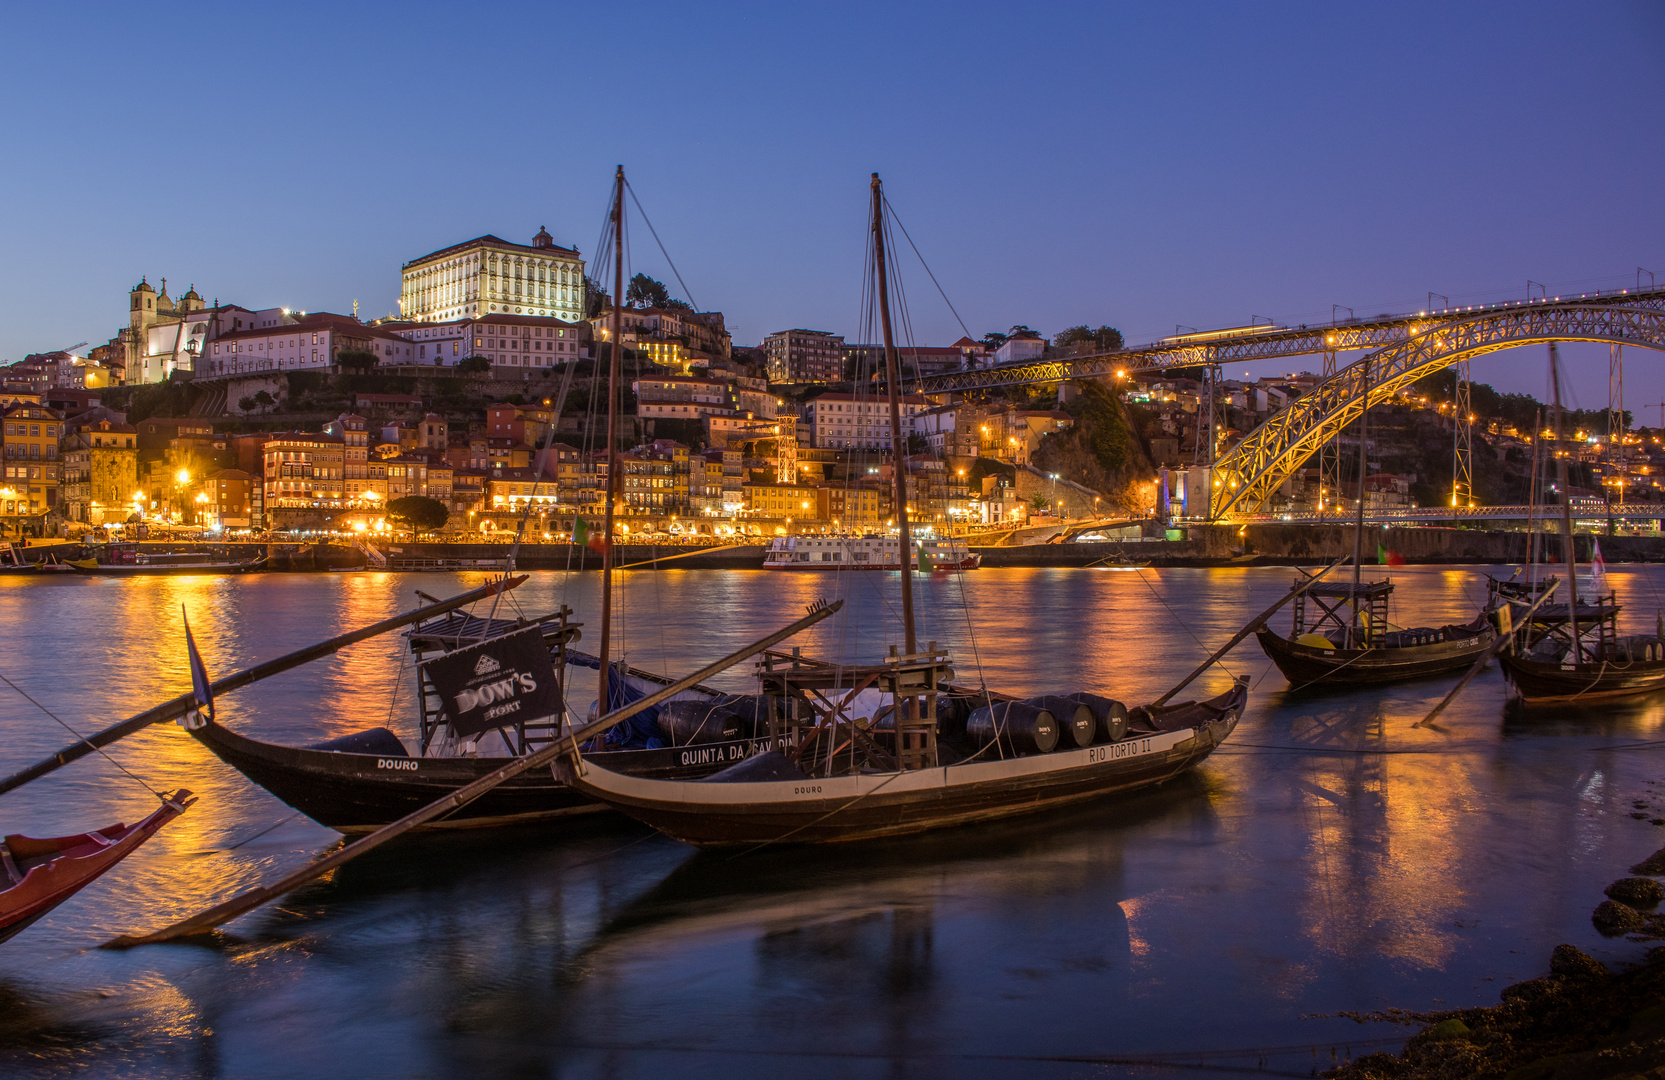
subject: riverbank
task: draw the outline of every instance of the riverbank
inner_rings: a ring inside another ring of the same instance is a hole
[[[1153,567],[1289,566],[1327,563],[1352,554],[1354,543],[1351,525],[1192,525],[1184,528],[1185,539],[972,547],[987,568],[1057,568],[1147,564]],[[326,543],[229,544],[178,542],[146,542],[135,546],[154,552],[210,550],[230,558],[268,557],[268,569],[279,572],[336,572],[355,569],[383,569],[415,571],[501,569],[510,549],[506,543],[394,543],[376,547],[386,566],[352,545]],[[1528,533],[1430,528],[1367,528],[1362,545],[1366,562],[1396,565],[1495,565],[1526,560]],[[748,543],[698,545],[625,543],[615,546],[615,566],[624,569],[761,569],[768,543],[754,538]],[[602,556],[592,548],[564,543],[527,543],[520,546],[515,563],[522,570],[600,570]],[[1609,563],[1665,563],[1665,536],[1599,536],[1604,559]],[[1591,558],[1596,537],[1584,533],[1576,537],[1580,562]],[[83,557],[83,548],[58,546],[58,558]],[[1552,534],[1541,535],[1552,555],[1560,553],[1560,539]]]
[[[1616,974],[1577,947],[1563,943],[1551,952],[1548,974],[1503,988],[1498,1006],[1425,1013],[1342,1014],[1363,1022],[1407,1022],[1425,1025],[1399,1054],[1375,1053],[1324,1074],[1336,1080],[1440,1080],[1482,1076],[1504,1076],[1512,1080],[1596,1080],[1665,1077],[1665,946],[1651,949],[1642,963]],[[1644,914],[1659,905],[1662,890],[1652,876],[1665,876],[1665,849],[1631,870],[1649,876],[1612,882],[1591,918],[1603,935],[1639,941],[1665,939],[1665,916]]]

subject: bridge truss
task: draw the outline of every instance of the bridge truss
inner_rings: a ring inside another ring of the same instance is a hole
[[[1382,349],[1407,342],[1431,326],[1558,307],[1563,308],[1628,306],[1658,309],[1665,301],[1665,286],[1562,297],[1532,299],[1485,306],[1457,307],[1369,319],[1352,319],[1318,326],[1272,327],[1224,337],[1189,335],[1113,352],[958,371],[903,381],[907,393],[937,394],[1112,376],[1190,367],[1217,368],[1228,364],[1323,353]]]
[[[1399,340],[1364,355],[1266,421],[1219,459],[1214,468],[1210,518],[1217,519],[1260,514],[1271,495],[1329,439],[1361,415],[1366,407],[1391,399],[1401,388],[1433,372],[1487,353],[1536,343],[1587,341],[1665,350],[1665,290],[1650,290],[1569,301],[1541,301],[1479,309],[1461,314],[1402,321]]]

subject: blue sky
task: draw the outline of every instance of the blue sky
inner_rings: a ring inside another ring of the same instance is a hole
[[[0,51],[0,201],[0,359],[110,336],[126,321],[125,292],[142,274],[237,304],[385,314],[395,307],[401,262],[487,231],[525,242],[540,225],[592,256],[614,164],[622,162],[699,306],[724,311],[742,344],[793,325],[856,333],[868,172],[882,173],[890,199],[974,335],[1020,323],[1048,333],[1078,322],[1115,324],[1133,341],[1269,316],[1287,324],[1327,319],[1334,303],[1364,314],[1422,307],[1430,290],[1460,301],[1523,295],[1529,278],[1559,292],[1634,283],[1636,266],[1665,271],[1665,5],[1601,4],[659,4],[6,5]],[[916,265],[907,282],[914,327],[923,343],[952,342],[961,329]],[[1534,393],[1543,385],[1541,351],[1480,361],[1475,378]],[[1605,398],[1605,350],[1574,350],[1579,398],[1595,406]],[[1658,358],[1643,353],[1632,365],[1630,401],[1665,401]],[[638,227],[632,267],[669,279],[662,257]]]

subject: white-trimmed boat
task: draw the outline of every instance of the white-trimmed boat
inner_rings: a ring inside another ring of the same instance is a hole
[[[901,570],[901,544],[899,535],[869,535],[817,536],[813,535],[778,537],[771,541],[765,556],[764,569],[801,571],[860,570]],[[948,538],[923,538],[910,546],[910,568],[920,572],[976,569],[982,556],[969,550],[964,544]]]
[[[875,665],[767,651],[759,665],[757,732],[773,747],[698,781],[625,775],[577,752],[566,755],[556,767],[571,788],[692,845],[719,847],[860,841],[990,821],[1064,807],[1172,780],[1207,757],[1236,728],[1248,699],[1246,680],[1211,700],[1127,709],[1120,702],[1088,692],[1046,695],[1022,701],[982,688],[958,684],[946,651],[916,642],[911,581],[915,560],[898,558],[903,646]],[[884,200],[876,173],[872,179],[874,275],[884,338],[893,453],[899,461],[906,452],[898,412],[899,366],[893,340],[886,283]],[[853,559],[781,559],[780,554],[855,554],[840,538],[797,537],[772,544],[775,565],[822,569],[863,564]],[[911,552],[901,473],[896,476],[897,529],[891,552]]]

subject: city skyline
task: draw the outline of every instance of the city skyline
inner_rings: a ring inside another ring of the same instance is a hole
[[[920,12],[892,15],[893,39],[873,45],[860,18],[738,7],[699,21],[667,8],[636,8],[619,24],[594,13],[506,8],[461,38],[446,37],[440,9],[360,9],[347,15],[297,7],[286,20],[217,15],[215,28],[261,71],[300,54],[306,77],[237,81],[217,92],[209,69],[153,67],[139,86],[112,60],[131,45],[161,44],[170,28],[135,12],[19,12],[4,80],[18,102],[7,141],[18,160],[72,164],[13,170],[0,184],[15,212],[0,229],[9,251],[0,360],[108,337],[123,323],[125,292],[143,275],[235,303],[381,315],[397,311],[401,263],[488,232],[524,244],[539,227],[592,260],[612,165],[621,160],[688,288],[680,286],[649,235],[632,235],[631,263],[702,309],[723,310],[740,344],[795,325],[851,334],[858,324],[866,173],[880,170],[892,202],[973,336],[1023,323],[1049,335],[1077,322],[1117,325],[1130,342],[1268,317],[1289,325],[1327,320],[1338,303],[1361,315],[1418,309],[1431,291],[1460,303],[1525,294],[1528,277],[1554,291],[1623,286],[1640,265],[1665,272],[1665,214],[1656,195],[1665,155],[1655,139],[1665,78],[1665,16],[1639,3],[1566,11],[1540,5],[1506,20],[1431,7],[1367,13],[1214,9],[1202,24],[1170,12],[1049,10],[1015,17],[985,6],[949,22]],[[538,116],[542,82],[437,86],[414,78],[417,58],[441,47],[452,73],[556,32],[565,40],[550,118]],[[916,341],[943,346],[963,332],[909,251],[902,252]],[[1542,363],[1477,362],[1475,379],[1542,395]],[[154,169],[81,165],[126,144],[176,164]],[[1636,370],[1628,401],[1665,401],[1665,378]],[[1580,405],[1597,405],[1605,381],[1580,370],[1572,380]],[[52,79],[68,40],[87,58],[72,80]],[[612,99],[606,71],[620,59],[632,70]],[[812,52],[825,61],[826,79],[803,70]],[[1574,365],[1606,350],[1568,347]],[[382,40],[374,57],[354,50],[358,40]],[[1290,369],[1288,362],[1250,367],[1254,376]],[[326,16],[337,34],[308,33]]]

